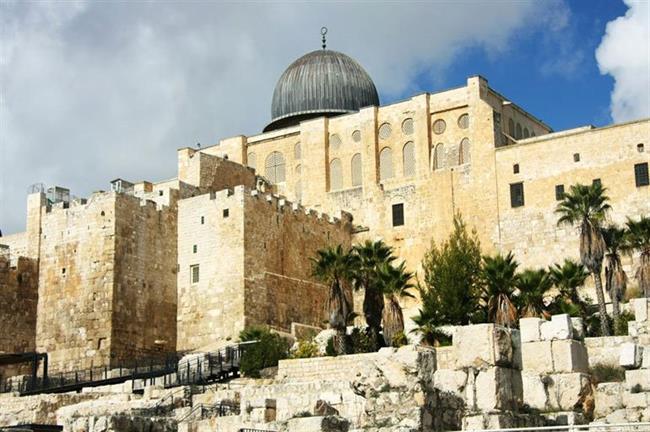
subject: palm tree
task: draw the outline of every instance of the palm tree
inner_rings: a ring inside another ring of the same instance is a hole
[[[516,273],[518,265],[510,251],[505,257],[500,254],[493,256],[484,256],[481,272],[482,288],[483,288],[482,299],[487,309],[488,321],[498,324],[510,327],[514,324],[517,318],[517,310],[513,302],[514,292],[519,279]]]
[[[519,291],[519,295],[515,298],[518,305],[520,317],[538,317],[548,319],[550,314],[544,301],[544,297],[548,290],[552,287],[553,283],[549,273],[543,269],[534,270],[530,268],[520,273],[516,285]]]
[[[354,246],[353,251],[355,258],[355,270],[354,285],[355,289],[364,289],[363,311],[366,323],[369,331],[370,337],[376,350],[380,347],[380,336],[382,315],[385,307],[384,296],[380,287],[376,286],[373,282],[376,278],[378,266],[385,264],[390,264],[395,258],[393,255],[393,249],[380,240],[374,241],[366,240],[365,242]]]
[[[579,309],[579,313],[583,320],[587,317],[587,306],[578,293],[578,288],[583,286],[589,274],[582,264],[566,258],[562,265],[555,264],[549,268],[549,273],[552,283],[557,287],[560,292],[560,296],[561,300],[568,300],[573,307]]]
[[[626,240],[624,249],[629,252],[638,251],[640,254],[640,262],[635,277],[639,284],[639,288],[645,297],[650,297],[650,217],[645,216],[641,216],[639,221],[635,221],[629,218],[626,223],[627,231]]]
[[[602,335],[607,337],[611,334],[608,322],[604,295],[601,278],[601,270],[606,247],[600,228],[605,218],[606,214],[611,208],[607,202],[609,198],[605,195],[605,190],[599,182],[588,185],[577,184],[571,186],[569,191],[558,204],[556,211],[560,216],[558,220],[558,225],[566,224],[580,227],[580,259],[582,263],[592,274],[594,278],[595,288],[598,302]]]
[[[617,325],[619,321],[620,314],[619,303],[623,298],[627,284],[627,276],[622,266],[620,252],[626,239],[626,233],[624,229],[618,228],[614,224],[602,229],[603,236],[606,246],[606,251],[604,259],[605,263],[605,288],[612,302],[612,308],[613,322]]]
[[[398,299],[405,297],[414,297],[408,290],[415,286],[409,282],[413,277],[413,273],[407,271],[405,267],[405,263],[402,262],[399,266],[395,267],[389,263],[384,263],[378,266],[376,285],[380,287],[385,297],[386,306],[383,311],[382,315],[384,340],[387,345],[392,345],[394,338],[398,333],[404,331],[404,319],[402,309]]]
[[[352,311],[352,306],[345,289],[346,285],[350,279],[353,262],[353,259],[351,254],[343,250],[342,245],[326,248],[317,251],[317,256],[312,259],[312,273],[315,278],[330,285],[329,294],[327,303],[329,316],[328,320],[331,328],[337,331],[337,335],[336,339],[337,345],[337,350],[339,354],[345,354],[346,350],[346,328],[348,319]]]

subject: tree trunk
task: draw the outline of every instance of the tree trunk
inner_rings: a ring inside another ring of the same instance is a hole
[[[600,319],[601,327],[601,336],[610,336],[611,332],[609,327],[608,318],[604,296],[601,278],[600,272],[594,272],[593,275],[594,279],[597,298],[598,302]]]
[[[611,266],[605,267],[605,291],[608,292],[610,298],[612,302],[612,314],[613,324],[614,328],[613,331],[615,334],[620,316],[618,289],[618,281],[615,279],[619,276],[616,273],[616,267],[613,265],[609,265]]]
[[[347,339],[346,330],[337,329],[337,333],[335,339],[335,345],[337,353],[337,355],[343,355],[347,354]]]

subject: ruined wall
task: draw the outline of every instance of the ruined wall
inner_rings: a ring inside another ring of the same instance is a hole
[[[41,206],[41,219],[39,289],[36,345],[38,352],[48,352],[51,371],[61,371],[107,364],[110,358],[115,260],[115,193],[102,193],[91,196],[86,204],[72,205],[65,209],[62,202],[50,208]]]
[[[209,152],[220,148],[216,147],[200,151],[188,148],[179,149],[178,160],[178,180],[193,186],[199,187],[202,192],[216,191],[240,185],[244,185],[250,188],[255,187],[255,171],[238,163],[224,158],[219,155],[212,154]]]
[[[2,323],[2,331],[0,331],[0,352],[14,353],[35,351],[36,313],[38,295],[38,269],[36,261],[25,257],[16,258],[16,266],[10,266],[9,260],[4,256],[0,256],[0,323]]]
[[[133,196],[111,192],[94,194],[86,203],[60,204],[41,207],[40,263],[38,311],[36,338],[37,351],[48,352],[51,371],[61,371],[115,364],[127,358],[146,356],[161,350],[173,350],[175,346],[176,221],[175,208],[165,207],[158,209],[153,202],[144,202]]]
[[[157,356],[162,353],[175,351],[176,343],[176,294],[177,250],[177,216],[176,203],[178,190],[169,189],[165,192],[170,195],[171,207],[159,207],[152,201],[143,202],[138,198],[121,194],[116,196],[115,205],[115,283],[113,295],[111,343],[111,361],[119,363],[125,360]]]
[[[335,219],[327,215],[322,215],[273,196],[254,193],[245,198],[244,244],[245,291],[246,299],[245,306],[246,324],[265,323],[289,332],[292,321],[321,327],[326,319],[326,303],[328,288],[312,278],[312,258],[321,247],[341,245],[349,248],[351,236],[351,217],[346,213]]]
[[[24,257],[28,256],[28,239],[27,232],[23,232],[14,234],[0,237],[0,246],[4,246],[8,249],[8,253],[10,264],[15,266],[17,263],[18,257]]]

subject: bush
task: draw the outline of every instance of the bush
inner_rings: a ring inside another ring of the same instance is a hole
[[[619,314],[619,318],[614,326],[614,335],[619,336],[624,335],[628,335],[628,322],[636,320],[634,314],[629,311],[623,311]]]
[[[348,353],[350,354],[374,352],[375,348],[372,340],[364,330],[359,328],[355,327],[349,336],[349,348]]]
[[[279,335],[275,333],[271,333],[269,329],[265,327],[247,328],[240,333],[240,339],[243,341],[253,335],[258,342],[246,348],[243,353],[240,363],[240,371],[245,375],[251,377],[259,377],[260,370],[265,368],[277,366],[279,361],[288,357],[289,345],[287,341]]]
[[[590,368],[590,372],[592,376],[592,380],[596,384],[604,382],[621,382],[625,380],[625,370],[617,365],[613,365],[600,363]]]
[[[318,346],[315,342],[311,341],[304,340],[298,342],[298,346],[293,352],[291,356],[293,358],[299,359],[300,358],[310,358],[319,356],[319,351]]]
[[[333,356],[333,357],[337,356],[337,351],[335,345],[334,337],[330,337],[327,342],[325,352],[327,356]]]
[[[404,333],[405,332],[399,332],[393,337],[392,342],[392,346],[397,348],[408,344],[408,339]]]

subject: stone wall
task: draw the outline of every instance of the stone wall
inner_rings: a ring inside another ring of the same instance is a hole
[[[349,217],[344,215],[342,220],[330,220],[329,216],[321,216],[279,198],[241,187],[181,200],[179,204],[179,270],[178,349],[183,351],[204,348],[235,337],[248,324],[266,324],[289,331],[292,322],[321,326],[326,317],[324,312],[328,289],[311,278],[311,258],[320,247],[339,244],[349,245],[351,226]],[[193,282],[191,273],[193,266],[198,266],[199,281]]]
[[[30,352],[34,351],[35,345],[36,323],[36,312],[38,297],[38,266],[34,260],[23,257],[19,257],[15,266],[11,266],[8,260],[0,255],[0,321],[2,325],[2,331],[0,331],[0,352],[11,353]]]
[[[39,296],[36,341],[37,350],[48,353],[52,372],[115,364],[129,357],[148,355],[161,350],[173,350],[175,346],[175,301],[176,234],[175,207],[158,207],[154,204],[126,194],[110,193],[99,193],[90,197],[86,203],[60,204],[41,207],[42,216],[40,246]]]

